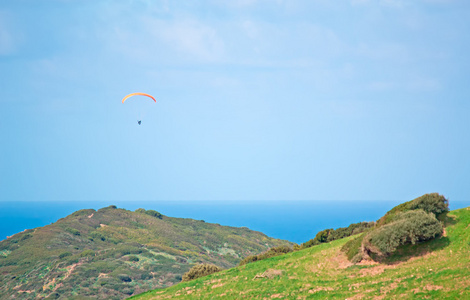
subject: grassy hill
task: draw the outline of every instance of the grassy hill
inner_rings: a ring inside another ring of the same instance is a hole
[[[444,234],[439,238],[413,245],[401,246],[396,253],[381,263],[370,261],[364,261],[358,264],[352,264],[341,249],[344,244],[355,237],[354,236],[315,246],[309,248],[230,269],[191,281],[181,283],[165,289],[151,291],[131,298],[135,300],[160,299],[328,299],[388,299],[392,298],[441,299],[470,299],[470,207],[450,212],[446,220]]]
[[[273,239],[261,233],[244,228],[228,227],[196,220],[166,217],[153,210],[138,209],[134,212],[110,206],[96,211],[92,209],[80,210],[48,226],[24,231],[0,242],[0,299],[74,299],[122,299],[131,295],[152,289],[170,286],[181,281],[182,275],[197,263],[212,263],[225,269],[237,265],[240,260],[249,255],[257,254],[274,246],[291,245],[290,242]]]

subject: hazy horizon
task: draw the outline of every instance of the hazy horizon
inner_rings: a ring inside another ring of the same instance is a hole
[[[147,201],[83,202],[22,202],[28,206],[21,205],[17,202],[0,202],[0,240],[24,230],[47,225],[80,209],[97,209],[111,205],[133,211],[138,208],[153,209],[169,217],[189,218],[229,226],[244,227],[261,232],[271,237],[289,240],[300,244],[314,237],[317,232],[329,228],[346,227],[353,223],[365,221],[376,221],[389,210],[402,202],[399,201],[331,201],[327,202],[317,201],[272,201],[269,206],[263,201],[253,201],[249,202],[229,201],[220,202],[207,200],[209,201]],[[470,201],[448,201],[451,210],[470,206]]]

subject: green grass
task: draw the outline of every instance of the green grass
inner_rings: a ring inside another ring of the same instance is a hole
[[[403,246],[393,255],[381,263],[376,263],[352,265],[341,250],[342,246],[354,237],[344,239],[252,263],[227,270],[188,282],[181,283],[165,289],[154,290],[130,298],[135,300],[162,299],[280,299],[392,299],[396,298],[415,299],[470,299],[470,207],[449,212],[445,236],[421,244]],[[267,274],[273,275],[254,279]]]

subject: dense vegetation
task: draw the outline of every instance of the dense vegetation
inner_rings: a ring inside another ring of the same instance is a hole
[[[223,271],[164,289],[151,291],[131,298],[137,300],[160,299],[337,299],[470,299],[470,283],[469,276],[470,257],[468,254],[470,250],[470,207],[450,212],[445,220],[446,236],[441,235],[431,240],[401,246],[382,263],[372,262],[353,264],[348,261],[341,249],[348,241],[355,240],[356,236],[321,244],[305,249],[270,258]],[[366,236],[367,232],[358,235]]]
[[[396,216],[401,213],[412,210],[421,209],[426,212],[434,214],[437,219],[448,212],[448,200],[444,196],[437,193],[429,193],[431,194],[426,194],[415,199],[401,204],[395,207],[386,213],[382,218],[377,221],[377,225],[381,226],[386,224],[392,222],[395,217]]]
[[[182,280],[183,282],[192,280],[218,272],[220,272],[222,269],[215,265],[211,264],[200,264],[193,266],[190,270],[183,275]]]
[[[244,257],[260,253],[272,247],[292,244],[288,242],[272,239],[261,233],[244,228],[229,227],[190,219],[171,218],[163,215],[154,210],[139,209],[134,212],[110,206],[96,211],[92,209],[80,210],[48,226],[24,231],[0,242],[0,298],[34,299],[47,297],[69,299],[75,296],[81,299],[87,298],[102,299],[121,299],[133,294],[156,288],[170,286],[181,281],[183,276],[193,265],[206,263],[215,265],[221,268],[228,268],[237,265]]]
[[[337,228],[339,229],[326,229],[321,231],[316,234],[315,238],[312,239],[304,243],[299,247],[296,247],[296,251],[297,250],[308,248],[323,243],[325,243],[340,239],[361,233],[375,226],[375,222],[361,222],[352,224],[347,227]]]
[[[441,223],[436,219],[432,213],[427,213],[421,209],[418,209],[399,214],[393,220],[393,222],[380,227],[368,234],[366,239],[363,240],[365,251],[371,252],[383,256],[388,256],[397,250],[397,248],[402,245],[430,240],[442,233],[443,228]]]
[[[249,263],[277,256],[291,252],[293,252],[291,248],[287,246],[278,246],[280,247],[275,247],[271,248],[267,251],[257,255],[254,255],[248,256],[242,260],[239,264],[239,265],[243,265]]]
[[[343,250],[347,255],[348,259],[355,263],[359,262],[363,259],[371,258],[377,260],[383,259],[391,255],[401,246],[429,240],[438,237],[443,231],[443,227],[442,222],[445,218],[448,211],[448,200],[443,196],[436,193],[426,194],[413,200],[406,202],[395,207],[389,211],[381,218],[377,222],[375,227],[345,244]]]

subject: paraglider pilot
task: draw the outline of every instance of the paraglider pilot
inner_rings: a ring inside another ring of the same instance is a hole
[[[141,125],[141,120],[138,120],[138,124]]]

